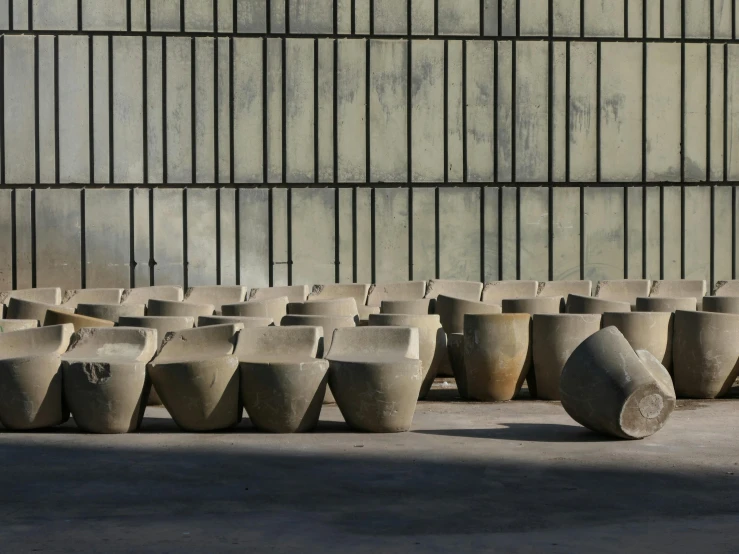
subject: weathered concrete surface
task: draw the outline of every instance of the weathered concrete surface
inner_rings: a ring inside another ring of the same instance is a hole
[[[285,436],[256,433],[246,419],[232,432],[196,436],[179,432],[163,408],[148,408],[140,434],[91,437],[76,433],[72,421],[50,434],[3,433],[0,484],[1,541],[7,551],[99,551],[101,543],[110,552],[204,552],[217,544],[219,551],[241,552],[250,547],[282,553],[306,547],[341,553],[471,552],[496,549],[511,552],[595,550],[614,554],[626,551],[695,551],[730,552],[739,539],[737,520],[739,428],[735,423],[736,388],[733,401],[681,402],[662,431],[639,442],[605,441],[573,423],[557,403],[524,401],[488,405],[459,403],[453,388],[431,390],[437,401],[419,402],[411,432],[400,435],[352,434],[335,407],[324,407],[316,434]],[[454,514],[440,521],[439,513]]]

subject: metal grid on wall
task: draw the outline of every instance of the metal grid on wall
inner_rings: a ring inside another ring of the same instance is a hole
[[[0,284],[4,287],[235,283],[255,285],[440,278],[495,279],[621,278],[625,277],[730,279],[736,276],[736,189],[739,173],[739,76],[736,2],[712,0],[288,0],[66,0],[0,0],[2,85],[0,99]]]

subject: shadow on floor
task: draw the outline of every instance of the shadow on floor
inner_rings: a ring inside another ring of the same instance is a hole
[[[475,429],[452,429],[424,430],[412,431],[421,434],[486,439],[493,439],[513,441],[556,443],[611,442],[617,440],[597,434],[577,425],[569,425],[534,423],[499,423],[495,428]]]

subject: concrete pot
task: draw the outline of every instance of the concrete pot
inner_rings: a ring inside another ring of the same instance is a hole
[[[593,431],[625,439],[640,439],[651,435],[661,429],[674,409],[676,398],[671,379],[667,371],[652,354],[645,350],[635,351],[616,327],[607,327],[586,339],[575,349],[563,369],[560,382],[560,392],[563,407],[574,420]]]
[[[213,304],[198,304],[159,300],[153,299],[149,301],[148,310],[148,316],[155,316],[180,317],[192,317],[196,319],[200,316],[209,316],[214,314],[215,308]]]
[[[241,421],[243,409],[240,398],[238,359],[233,354],[238,332],[244,327],[240,324],[225,324],[168,333],[160,351],[148,367],[149,374],[165,407],[177,425],[187,431],[210,431],[224,429],[237,425]]]
[[[60,306],[47,304],[16,298],[11,298],[8,303],[6,316],[6,319],[37,320],[40,323],[45,321],[47,310],[52,309],[59,312],[74,313],[74,309]]]
[[[673,349],[673,369],[675,389],[678,397],[711,399],[721,397],[728,393],[739,372],[739,315],[734,314],[682,311],[678,310],[674,316]]]
[[[427,298],[426,299],[406,300],[383,300],[381,304],[380,313],[385,314],[394,314],[425,315],[435,313],[435,299]]]
[[[366,284],[357,283],[353,284],[336,284],[314,285],[307,299],[308,302],[323,300],[328,300],[346,298],[354,298],[357,306],[366,305],[369,291],[372,285]]]
[[[660,281],[653,281],[649,296],[652,297],[677,298],[682,297],[691,297],[696,299],[696,309],[700,311],[703,297],[707,294],[707,285],[705,280],[664,280]]]
[[[264,317],[236,316],[200,316],[197,321],[197,326],[202,327],[232,323],[240,323],[244,325],[244,328],[273,326],[274,322],[272,318]]]
[[[631,312],[631,304],[627,302],[612,301],[593,297],[570,294],[567,298],[566,308],[566,312],[572,314],[601,314],[607,312]]]
[[[571,294],[583,296],[591,296],[592,292],[592,282],[588,280],[562,280],[558,281],[539,282],[539,287],[538,296],[546,297],[559,296],[566,298]]]
[[[510,314],[517,313],[526,313],[531,315],[540,314],[556,314],[565,312],[565,301],[563,297],[552,297],[521,298],[513,299],[506,299],[502,300],[502,313],[506,313]]]
[[[82,303],[93,304],[120,304],[124,290],[121,288],[93,288],[91,289],[77,289],[67,290],[63,293],[62,304],[63,307],[76,309],[78,305]]]
[[[674,298],[660,297],[653,297],[645,298],[641,297],[636,299],[636,309],[640,312],[674,312],[678,310],[696,311],[696,299],[692,297],[678,297]]]
[[[216,315],[221,315],[221,309],[223,304],[231,304],[244,302],[248,291],[247,287],[241,286],[232,286],[218,285],[216,286],[197,286],[188,288],[185,292],[183,302],[185,303],[202,305],[206,304],[213,305]],[[203,316],[209,314],[199,314]]]
[[[541,314],[533,316],[533,361],[536,374],[537,395],[540,399],[549,400],[560,400],[559,382],[562,369],[573,351],[587,338],[599,330],[601,322],[601,314]]]
[[[260,430],[279,433],[303,432],[313,430],[317,425],[326,389],[329,362],[315,358],[323,335],[322,327],[313,326],[277,327],[244,329],[240,334],[235,352],[240,364],[241,384],[241,397],[245,408],[253,424]]]
[[[370,287],[367,299],[367,306],[380,307],[384,301],[390,300],[395,301],[413,300],[422,299],[426,292],[427,285],[425,281],[410,281],[406,282],[383,284],[374,284]]]
[[[63,312],[56,309],[48,309],[43,322],[44,326],[67,324],[68,323],[73,325],[76,332],[83,328],[98,328],[113,327],[115,323],[109,320],[96,318],[78,314]]]
[[[636,299],[639,297],[648,297],[651,287],[651,280],[626,279],[624,280],[604,280],[597,283],[594,296],[599,299],[623,302],[628,302],[634,311],[636,308]]]
[[[125,327],[138,327],[152,329],[156,330],[159,343],[157,349],[163,344],[167,333],[185,329],[191,329],[194,325],[194,318],[187,316],[154,316],[136,317],[122,316],[119,320],[119,325]],[[147,405],[161,405],[162,403],[154,386],[151,385],[147,401]]]
[[[464,332],[464,314],[489,314],[502,313],[501,305],[484,303],[479,301],[471,301],[443,295],[440,295],[436,301],[436,312],[440,317],[442,326],[446,333],[460,333]]]
[[[182,302],[184,295],[182,287],[165,285],[166,286],[158,286],[140,287],[124,290],[121,300],[121,304],[143,304],[148,306],[149,301],[153,299],[175,301]]]
[[[358,310],[359,326],[367,326],[369,323],[369,319],[371,315],[380,313],[380,307],[376,306],[358,306],[357,308]]]
[[[739,280],[731,280],[727,281],[720,281],[716,282],[715,287],[713,291],[713,295],[719,297],[728,297],[739,296]]]
[[[377,432],[402,432],[410,429],[423,377],[423,370],[419,355],[418,329],[406,327],[365,327],[336,329],[331,348],[327,356],[330,364],[329,382],[335,396],[338,407],[349,426],[360,431]]]
[[[121,316],[138,317],[143,317],[146,312],[146,304],[130,304],[78,304],[76,313],[90,317],[117,322]]]
[[[449,296],[462,299],[480,302],[483,288],[483,283],[479,282],[455,280],[447,280],[435,279],[428,281],[425,297],[434,299],[441,295]]]
[[[29,329],[36,328],[39,326],[39,322],[36,320],[2,320],[0,323],[0,333],[6,333]]]
[[[725,296],[721,297],[717,296],[707,296],[703,298],[702,307],[702,311],[709,312],[720,313],[739,314],[739,297],[733,297]]]
[[[249,301],[257,301],[277,298],[286,297],[288,302],[301,302],[306,300],[310,292],[310,287],[307,285],[293,285],[291,286],[285,286],[258,288],[251,289],[249,295]]]
[[[449,333],[447,336],[447,350],[451,372],[456,384],[459,395],[463,399],[469,399],[467,384],[467,377],[465,368],[464,351],[464,333]]]
[[[7,305],[11,297],[45,304],[57,305],[61,303],[62,297],[62,290],[58,287],[53,287],[49,288],[37,288],[6,291],[0,292],[0,304]]]
[[[315,315],[337,317],[335,316],[346,317],[356,317],[358,320],[358,311],[356,302],[354,298],[346,297],[337,299],[325,300],[317,300],[306,302],[289,303],[287,306],[287,313],[291,315]]]
[[[673,314],[664,312],[634,312],[630,313],[604,313],[602,319],[603,328],[613,326],[619,330],[635,351],[644,350],[649,351],[667,371],[671,373],[672,365]]]
[[[47,327],[36,328],[0,334],[0,421],[7,430],[27,430],[49,427],[61,424],[68,419],[69,413],[63,402],[61,363],[61,354],[66,351],[73,333],[73,325],[59,325]]]
[[[442,364],[448,363],[447,344],[446,335],[442,329],[438,315],[375,314],[370,316],[369,322],[370,326],[388,326],[411,327],[417,328],[419,332],[419,357],[422,363],[423,375],[423,381],[419,394],[419,399],[424,399],[427,395]]]
[[[69,350],[62,357],[64,396],[78,427],[85,432],[96,433],[125,433],[135,431],[140,427],[149,394],[150,383],[146,371],[146,363],[152,358],[158,347],[157,333],[156,329],[128,327],[82,329],[73,336]]]
[[[222,305],[222,315],[227,316],[251,317],[270,318],[278,325],[281,320],[287,313],[288,299],[286,296],[259,300],[252,300],[242,303]]]
[[[485,283],[482,293],[481,300],[488,303],[500,304],[505,299],[527,298],[536,297],[538,289],[538,281],[528,280],[530,281],[497,281]]]
[[[530,323],[531,317],[527,314],[467,314],[464,318],[465,325],[464,338],[464,369],[467,397],[474,400],[485,401],[507,401],[512,399],[519,391],[529,371],[531,359]]]

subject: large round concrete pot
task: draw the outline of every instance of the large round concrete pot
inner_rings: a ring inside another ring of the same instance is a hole
[[[39,322],[36,320],[21,320],[18,319],[14,320],[0,320],[0,333],[6,333],[29,329],[35,328],[39,327]]]
[[[137,304],[129,303],[127,304],[80,304],[77,306],[76,313],[90,317],[111,321],[118,323],[120,316],[139,317],[143,317],[146,312],[146,304]]]
[[[464,362],[464,333],[451,333],[447,335],[447,351],[451,370],[456,383],[457,389],[459,394],[462,399],[468,399],[466,378],[467,379]]]
[[[417,328],[419,332],[419,357],[422,363],[424,377],[419,394],[419,399],[424,399],[432,386],[438,370],[447,356],[447,344],[446,335],[441,327],[439,316],[434,314],[424,315],[382,314],[370,315],[369,326],[389,326],[412,327]]]
[[[110,434],[132,432],[139,428],[143,418],[149,393],[150,382],[147,376],[146,363],[152,358],[158,346],[156,329],[129,327],[93,328],[82,329],[74,335],[70,349],[62,357],[64,396],[77,426],[85,432]]]
[[[436,302],[436,312],[440,317],[442,326],[446,333],[464,333],[464,314],[493,314],[502,312],[501,306],[497,304],[490,304],[479,301],[474,301],[442,295],[438,295]]]
[[[59,311],[55,309],[47,309],[43,324],[45,326],[67,324],[73,324],[75,332],[83,328],[91,328],[112,327],[116,324],[113,321],[91,317],[83,315]]]
[[[198,304],[172,301],[158,300],[153,299],[149,301],[147,315],[152,316],[187,317],[192,317],[196,319],[200,316],[209,316],[214,314],[215,308],[213,304]]]
[[[582,341],[599,330],[601,322],[601,314],[540,314],[533,316],[533,361],[536,374],[537,394],[540,399],[549,400],[560,400],[559,380],[562,370],[566,362],[572,353]]]
[[[74,313],[74,309],[65,307],[16,298],[12,297],[8,303],[6,317],[8,319],[36,320],[41,324],[45,321],[46,313],[50,308],[60,312]]]
[[[259,327],[266,327],[274,325],[273,318],[263,317],[239,316],[200,316],[197,320],[197,327],[203,327],[232,323],[239,323],[243,324],[244,328]]]
[[[227,324],[185,330],[168,333],[160,351],[148,366],[149,374],[165,407],[179,427],[187,431],[210,431],[224,429],[234,426],[241,421],[243,409],[239,385],[238,358],[232,354],[238,332],[243,328],[241,324]]]
[[[486,303],[501,304],[502,300],[506,299],[525,298],[536,297],[538,290],[538,282],[533,280],[509,280],[503,281],[486,282],[482,291],[481,300]]]
[[[428,298],[423,299],[407,300],[383,300],[380,307],[380,314],[395,314],[424,315],[435,313],[435,299]]]
[[[544,297],[526,298],[506,299],[502,300],[502,313],[524,313],[532,315],[539,314],[556,314],[565,312],[565,304],[564,297],[558,296],[552,297]]]
[[[0,292],[0,304],[7,305],[11,298],[15,298],[47,304],[57,305],[61,303],[62,299],[62,290],[58,287],[50,287],[46,288],[41,288],[21,289],[9,291],[4,291]]]
[[[338,298],[327,300],[317,300],[302,302],[295,302],[287,304],[287,313],[291,315],[306,315],[340,317],[358,317],[358,310],[355,298]]]
[[[648,297],[651,287],[651,280],[643,279],[626,279],[622,280],[602,280],[597,283],[595,292],[593,296],[601,299],[624,302],[628,302],[634,311],[636,310],[636,298],[641,297]]]
[[[636,301],[636,310],[642,312],[674,312],[678,310],[689,311],[695,311],[697,304],[696,298],[692,297],[639,297]]]
[[[631,303],[616,301],[580,295],[571,294],[567,297],[566,312],[572,314],[601,314],[607,312],[631,312]]]
[[[182,301],[184,297],[183,289],[179,286],[167,285],[162,285],[158,286],[138,287],[124,290],[121,299],[121,304],[143,304],[148,306],[149,301],[153,299],[176,301]]]
[[[212,285],[208,286],[197,286],[188,288],[185,292],[183,302],[202,305],[213,305],[216,315],[221,315],[222,306],[225,304],[231,304],[244,302],[248,291],[248,287],[237,285]],[[201,315],[209,315],[207,314],[198,314]]]
[[[288,298],[285,296],[260,300],[252,300],[245,302],[234,304],[222,305],[222,312],[223,316],[233,316],[250,317],[271,318],[278,326],[280,321],[287,313]]]
[[[61,362],[60,355],[66,351],[74,328],[69,324],[0,333],[0,420],[5,428],[13,430],[29,430],[59,425],[68,419],[69,413],[63,401]]]
[[[643,350],[635,351],[616,327],[607,327],[586,339],[577,347],[569,358],[562,372],[560,383],[560,391],[563,407],[574,420],[593,431],[625,439],[640,439],[653,434],[662,428],[675,406],[675,393],[669,373],[650,352]]]
[[[158,343],[158,347],[163,344],[167,333],[180,330],[193,328],[194,324],[194,318],[189,316],[146,316],[142,317],[128,316],[123,316],[119,318],[119,325],[126,327],[139,327],[153,329],[157,330]],[[151,385],[148,397],[147,404],[157,406],[162,404],[155,387]]]
[[[419,348],[418,329],[406,327],[363,327],[337,329],[327,358],[330,364],[329,381],[339,408],[347,423],[354,429],[371,432],[402,432],[410,429],[423,377],[422,363],[418,358]]]
[[[530,316],[526,314],[467,314],[464,319],[465,323],[464,342],[464,371],[466,378],[467,397],[474,400],[485,401],[510,401],[520,389],[529,371],[531,358],[530,339]]]
[[[739,315],[705,312],[677,311],[674,316],[673,349],[673,369],[675,388],[678,397],[711,399],[726,395],[736,379],[739,369]]]
[[[476,301],[480,301],[484,284],[480,282],[456,280],[451,280],[433,279],[428,281],[425,298],[437,298],[441,295],[449,296],[462,299],[466,299]]]
[[[306,300],[310,292],[310,287],[307,285],[292,285],[290,286],[285,286],[258,288],[252,288],[249,293],[249,301],[257,301],[282,297],[286,297],[288,302],[300,302]]]
[[[605,313],[602,317],[602,328],[613,326],[619,330],[635,351],[645,350],[651,353],[669,373],[672,367],[672,348],[673,314],[666,312],[633,312],[629,313]]]
[[[702,305],[702,311],[718,313],[739,314],[739,297],[720,296],[707,296],[703,298]]]
[[[287,433],[311,431],[316,427],[325,395],[329,364],[328,360],[307,358],[301,361],[280,360],[245,362],[240,363],[241,381],[241,394],[245,409],[255,427],[261,430],[277,433]]]
[[[85,289],[74,289],[64,291],[62,301],[62,307],[76,309],[78,305],[82,303],[95,304],[120,304],[121,302],[124,289],[120,288],[89,288]]]

